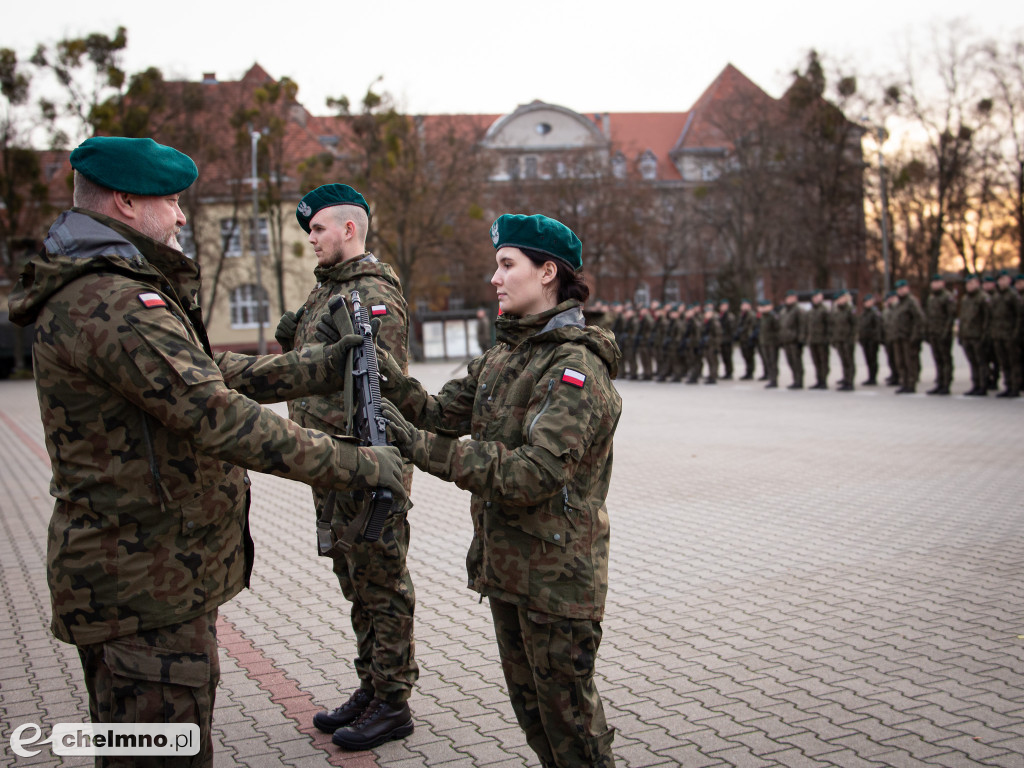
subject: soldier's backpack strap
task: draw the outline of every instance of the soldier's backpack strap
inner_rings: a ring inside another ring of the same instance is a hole
[[[340,536],[335,537],[332,525],[333,516],[336,503],[336,492],[332,490],[328,495],[317,523],[318,547],[318,555],[335,558],[339,557],[348,552],[365,526],[367,517],[372,509],[371,505],[363,505],[363,510],[348,523]]]

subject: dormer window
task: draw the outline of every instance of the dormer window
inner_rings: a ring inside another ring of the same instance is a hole
[[[612,157],[611,165],[613,176],[618,179],[625,179],[627,174],[627,162],[625,157],[622,152],[618,152]]]
[[[539,122],[535,127],[537,134],[541,136],[545,136],[549,134],[553,130],[551,125],[546,122]]]
[[[657,180],[657,159],[653,152],[648,149],[643,153],[638,162],[638,167],[643,180]]]

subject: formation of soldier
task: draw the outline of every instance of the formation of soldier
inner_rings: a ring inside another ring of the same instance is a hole
[[[934,360],[936,379],[928,395],[950,395],[953,376],[953,342],[958,339],[970,364],[972,386],[964,395],[981,396],[1000,389],[998,397],[1017,398],[1020,394],[1024,353],[1024,276],[1004,270],[997,275],[966,275],[959,299],[941,275],[934,275],[924,303],[912,294],[908,283],[902,279],[881,299],[865,294],[858,311],[849,290],[834,292],[830,307],[822,290],[811,295],[809,310],[800,305],[797,291],[788,291],[780,307],[767,299],[756,303],[743,299],[735,313],[728,300],[691,304],[651,302],[648,306],[594,302],[588,311],[592,322],[612,331],[623,354],[622,379],[712,384],[734,378],[734,356],[737,349],[744,368],[740,380],[754,380],[759,357],[766,388],[778,388],[780,351],[784,356],[792,378],[788,389],[805,388],[804,348],[808,349],[815,380],[806,384],[809,389],[829,389],[831,350],[835,349],[842,369],[835,389],[846,392],[855,390],[856,348],[859,344],[868,373],[861,386],[893,385],[897,394],[914,394],[920,382],[922,348],[926,342]],[[883,350],[890,373],[879,382],[879,356]]]

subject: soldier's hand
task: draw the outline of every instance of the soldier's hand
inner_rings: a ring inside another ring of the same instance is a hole
[[[367,446],[360,449],[371,453],[378,469],[378,474],[376,486],[390,490],[393,496],[393,509],[403,509],[406,505],[408,498],[403,482],[403,466],[402,457],[397,447],[387,446]]]
[[[400,451],[403,456],[422,469],[426,468],[429,459],[431,443],[434,437],[432,433],[418,429],[404,417],[396,406],[387,399],[383,399],[381,407],[383,415],[388,422],[387,429],[391,440]]]
[[[298,322],[304,313],[306,307],[301,307],[298,312],[286,311],[282,316],[275,332],[275,338],[281,346],[282,352],[286,353],[290,351],[294,348],[294,340]]]
[[[340,296],[334,296],[329,300],[328,305],[329,312],[322,315],[316,326],[314,338],[327,346],[327,354],[332,371],[341,371],[346,355],[351,348],[361,346],[363,342],[363,336],[354,333],[342,336],[339,330],[339,324],[336,318],[340,312],[347,312],[344,298]]]

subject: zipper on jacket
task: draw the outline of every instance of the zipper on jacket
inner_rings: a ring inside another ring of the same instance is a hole
[[[151,431],[149,423],[149,415],[142,411],[142,424],[144,437],[146,444],[150,468],[154,483],[154,491],[159,501],[161,510],[166,511],[164,495],[159,467],[155,455],[155,447],[152,441]]]
[[[554,379],[549,381],[546,397],[541,409],[533,419],[528,430],[528,439],[532,439],[532,431],[537,422],[546,411],[550,404],[553,388],[555,383]]]

